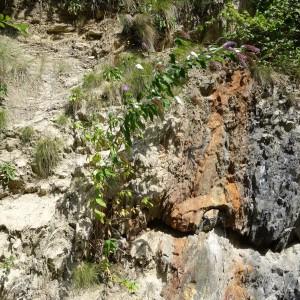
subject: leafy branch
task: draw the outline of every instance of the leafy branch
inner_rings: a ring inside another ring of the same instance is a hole
[[[8,28],[6,27],[12,28],[14,29],[22,34],[27,34],[28,32],[28,25],[23,23],[17,23],[13,22],[12,18],[6,15],[0,14],[0,28]]]

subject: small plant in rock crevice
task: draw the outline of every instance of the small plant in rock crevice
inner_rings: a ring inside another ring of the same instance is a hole
[[[8,162],[5,162],[0,164],[0,180],[3,186],[7,186],[9,183],[9,182],[14,180],[16,176],[16,169],[14,165],[12,163]]]
[[[69,119],[67,115],[63,113],[59,115],[54,121],[58,126],[62,127],[66,126],[69,123]]]
[[[100,270],[99,265],[98,265],[94,263],[82,262],[81,264],[77,266],[73,272],[73,283],[76,289],[86,289],[94,286],[98,284],[99,284],[99,280]]]
[[[61,143],[56,139],[45,137],[40,139],[37,143],[35,147],[34,160],[34,169],[35,171],[40,177],[45,178],[52,174],[53,170],[57,165],[60,159],[60,153]]]
[[[69,110],[74,116],[76,112],[77,111],[82,107],[83,102],[85,98],[84,92],[83,91],[81,87],[77,87],[73,89],[72,88],[71,94],[69,98]]]

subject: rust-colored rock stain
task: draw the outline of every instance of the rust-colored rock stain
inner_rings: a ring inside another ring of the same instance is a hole
[[[204,213],[211,209],[218,209],[221,211],[226,211],[226,215],[231,217],[225,222],[227,226],[241,229],[245,221],[243,213],[243,185],[238,182],[243,171],[243,163],[245,159],[247,151],[247,126],[249,93],[252,83],[249,72],[238,70],[231,75],[231,81],[219,84],[211,96],[209,96],[211,108],[211,112],[207,119],[205,126],[209,131],[209,140],[202,155],[198,160],[198,166],[191,177],[190,181],[193,185],[192,188],[183,186],[181,190],[185,191],[181,196],[177,190],[169,196],[165,218],[167,223],[175,229],[184,232],[195,231],[201,222]],[[221,166],[225,166],[228,160],[228,168],[221,170]],[[190,190],[189,194],[186,192]]]

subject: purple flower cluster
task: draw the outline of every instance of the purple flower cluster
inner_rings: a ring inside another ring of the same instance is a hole
[[[245,67],[247,67],[247,61],[249,60],[249,56],[252,54],[256,55],[260,53],[260,49],[252,45],[246,44],[241,46],[243,53],[241,53],[239,49],[235,49],[237,48],[237,43],[233,41],[228,41],[222,45],[222,48],[234,52],[241,65],[242,65]]]
[[[230,51],[235,50],[233,49],[237,47],[237,43],[233,41],[228,41],[222,45],[223,48],[228,50],[232,50]]]
[[[251,52],[255,54],[259,54],[260,53],[260,49],[252,45],[246,44],[241,46],[243,47],[242,48],[246,50],[247,51]]]
[[[126,84],[125,83],[122,87],[122,91],[125,93],[129,91],[129,86]]]

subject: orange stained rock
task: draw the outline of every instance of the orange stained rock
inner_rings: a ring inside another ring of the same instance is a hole
[[[245,279],[247,275],[248,274],[252,272],[253,270],[252,266],[248,265],[244,265],[241,261],[234,264],[233,269],[233,273],[234,273],[233,277],[226,290],[225,289],[224,300],[250,300],[250,298],[245,286]]]

